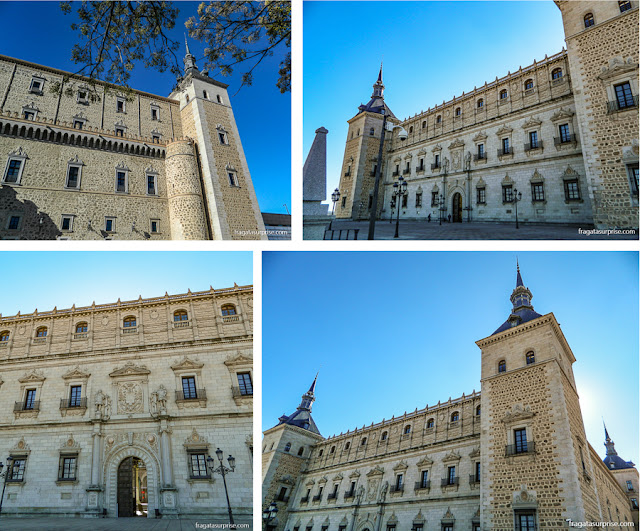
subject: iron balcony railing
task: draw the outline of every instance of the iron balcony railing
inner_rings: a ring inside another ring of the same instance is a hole
[[[403,492],[404,490],[404,484],[400,485],[393,485],[390,487],[390,491],[391,493],[398,492]]]
[[[575,143],[576,141],[576,137],[575,133],[570,135],[566,135],[561,137],[554,137],[554,145],[558,145],[570,143]]]
[[[328,500],[336,499],[337,497],[337,493],[332,493],[328,494]]]
[[[429,489],[430,487],[430,480],[426,480],[428,481],[419,481],[415,483],[415,490]]]
[[[83,397],[78,399],[60,399],[60,409],[81,408],[87,408],[87,397]]]
[[[507,147],[509,148],[502,149],[498,149],[498,156],[511,155],[513,154],[513,148],[511,147]]]
[[[475,475],[476,474],[473,474],[469,475],[469,483],[472,484],[480,483],[480,477]]]
[[[234,398],[238,397],[249,396],[253,396],[253,391],[252,389],[242,388],[242,389],[237,386],[232,386],[232,395]]]
[[[632,97],[632,102],[626,99],[622,102],[618,101],[619,100],[611,101],[607,102],[607,112],[608,114],[622,110],[633,108],[637,108],[639,104],[639,97],[640,96],[636,95]]]
[[[416,169],[417,172],[420,172],[425,170],[425,166],[423,165],[419,166],[417,166]]]
[[[432,163],[431,166],[431,170],[433,170],[439,168],[440,168],[440,163],[438,162],[434,163]]]
[[[353,490],[349,490],[351,491],[345,491],[344,495],[344,499],[346,500],[352,498],[354,498],[355,494],[355,491]]]
[[[206,389],[197,389],[197,390],[189,392],[185,394],[184,391],[176,391],[176,401],[194,400],[199,399],[206,399]]]
[[[305,504],[309,502],[309,496],[304,496],[306,497],[301,498],[300,503],[301,504]]]
[[[14,408],[14,412],[25,411],[39,411],[40,407],[40,401],[33,401],[29,402],[15,402]]]
[[[395,171],[392,173],[392,177],[393,175],[394,177],[399,175],[399,171]]]
[[[505,455],[508,456],[518,455],[529,454],[535,453],[535,443],[531,441],[524,442],[526,443],[515,445],[507,445],[505,448]]]
[[[525,144],[525,151],[529,151],[537,149],[542,149],[543,147],[543,141],[539,141],[535,143],[529,143]]]
[[[474,155],[474,161],[482,160],[486,160],[487,158],[487,157],[486,153],[483,153],[479,154],[479,153]]]
[[[409,169],[404,169],[403,171],[403,175],[405,175],[410,174],[411,170]]]
[[[455,477],[451,478],[445,478],[441,480],[441,486],[443,487],[457,485],[459,484],[459,477]]]
[[[317,502],[315,501],[320,501],[322,497],[322,495],[315,495],[314,497],[313,495],[312,501]]]
[[[284,502],[285,503],[289,501],[289,496],[278,495],[276,501]]]

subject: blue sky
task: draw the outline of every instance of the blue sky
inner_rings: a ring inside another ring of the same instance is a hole
[[[398,118],[403,119],[460,95],[517,69],[560,51],[565,44],[560,10],[550,1],[446,2],[330,2],[304,1],[304,158],[308,153],[317,129],[323,125],[329,130],[327,141],[327,188],[330,194],[338,185],[348,127],[347,120],[357,115],[359,104],[368,102],[383,57],[384,65],[385,101]]]
[[[243,69],[236,69],[233,76],[223,77],[210,72],[212,77],[230,85],[228,91],[260,207],[262,212],[285,212],[284,202],[290,207],[290,147],[291,113],[290,93],[281,94],[275,85],[277,81],[279,64],[287,51],[282,48],[271,57],[266,58],[254,72],[254,81],[252,87],[245,87],[235,96]],[[70,25],[76,18],[75,13],[64,16],[59,7],[59,2],[10,2],[0,1],[0,20],[28,21],[28,38],[22,38],[18,35],[25,30],[24,24],[14,24],[8,32],[6,26],[0,34],[0,54],[17,58],[72,72],[77,71],[81,67],[71,62],[71,49],[76,40],[76,32],[70,31]],[[175,83],[175,77],[168,71],[162,74],[152,69],[146,70],[141,64],[136,67],[129,83],[132,88],[167,97]],[[184,42],[184,22],[191,16],[196,15],[198,2],[177,2],[180,12],[176,25],[170,34],[174,39]],[[198,67],[203,68],[203,55],[204,45],[191,39],[190,50],[196,56]],[[185,50],[183,45],[177,54],[181,65]],[[269,135],[265,134],[268,125]]]
[[[313,416],[324,437],[349,430],[480,389],[480,350],[474,342],[492,334],[507,318],[511,309],[510,297],[516,281],[516,253],[506,252],[413,252],[303,253],[263,252],[263,430],[275,425],[279,416],[293,412],[319,370]],[[539,314],[554,313],[578,361],[573,365],[588,438],[595,449],[604,457],[602,416],[620,456],[639,464],[638,449],[638,254],[634,252],[518,252],[524,283],[532,291],[534,308]]]
[[[33,312],[36,308],[40,311],[69,308],[74,304],[78,306],[115,302],[119,297],[122,301],[137,299],[140,294],[143,298],[163,296],[166,292],[173,294],[208,290],[210,285],[217,289],[233,287],[235,281],[239,285],[252,285],[252,252],[117,252],[109,251],[87,252],[68,251],[58,252],[0,252],[0,270],[13,273],[13,278],[27,280],[3,283],[0,313],[5,316],[15,315],[19,311],[24,314]]]

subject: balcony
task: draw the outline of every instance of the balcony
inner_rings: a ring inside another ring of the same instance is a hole
[[[507,445],[505,448],[505,456],[529,455],[535,453],[535,443],[531,441],[528,441],[523,444],[517,445]]]
[[[480,477],[475,475],[476,474],[472,474],[470,475],[469,476],[469,481],[470,485],[474,485],[480,483]]]
[[[441,481],[441,487],[445,487],[458,486],[459,484],[459,477],[454,477],[450,478],[443,478]]]
[[[351,172],[349,171],[348,171],[344,173],[344,177],[349,177],[351,176]]]
[[[287,503],[289,500],[289,496],[279,495],[278,496],[276,499],[276,501],[283,502],[283,503]]]
[[[418,491],[419,490],[425,490],[430,489],[430,480],[426,480],[428,481],[421,481],[415,482],[415,485],[414,490]]]
[[[46,343],[47,339],[46,335],[45,337],[39,337],[33,338],[33,343],[36,344],[42,344]]]
[[[394,171],[392,174],[393,177],[399,176],[400,172],[399,174],[399,171]]]
[[[36,412],[40,410],[40,401],[32,401],[30,402],[15,402],[14,408],[14,412],[32,412],[32,411]]]
[[[304,496],[306,497],[301,498],[300,502],[301,506],[303,504],[308,504],[309,500],[309,496]]]
[[[176,403],[179,408],[192,407],[206,407],[206,403],[207,399],[205,389],[196,389],[195,392],[190,392],[185,394],[184,391],[175,391],[175,397]]]
[[[625,101],[621,102],[619,100],[611,101],[607,102],[607,115],[615,112],[624,111],[629,109],[638,108],[639,100],[638,101],[639,95],[633,96],[631,101],[625,99]]]
[[[312,501],[315,502],[320,502],[322,498],[322,495],[320,494],[318,495],[313,496]]]
[[[390,493],[402,493],[404,490],[404,486],[403,484],[401,485],[392,485],[390,488]]]
[[[60,399],[60,408],[62,416],[71,415],[82,415],[86,412],[87,406],[87,400],[86,396],[81,398],[69,399]]]
[[[532,143],[527,143],[523,146],[525,146],[525,152],[527,152],[540,149],[540,151],[543,147],[543,141],[538,141],[540,142]]]
[[[234,398],[239,397],[252,397],[253,395],[253,389],[241,388],[237,386],[232,386],[232,395]]]
[[[183,321],[185,320],[181,321],[173,321],[173,329],[187,328],[191,328],[191,321],[189,320]]]
[[[0,348],[5,347],[7,347],[9,343],[9,341],[7,340],[3,341],[0,341]]]
[[[355,491],[353,490],[349,490],[351,491],[345,491],[344,496],[344,500],[346,500],[351,499],[355,497]]]
[[[73,340],[77,340],[88,339],[89,334],[87,333],[89,332],[82,332],[80,333],[74,333],[73,336]]]
[[[328,500],[328,501],[337,499],[337,493],[330,493],[327,498]]]
[[[416,167],[416,173],[421,173],[425,171],[425,166],[423,165]]]
[[[498,157],[511,156],[512,156],[514,151],[512,147],[507,147],[509,148],[499,149],[497,151]]]
[[[554,145],[557,146],[562,145],[569,144],[573,143],[574,145],[577,141],[577,139],[575,134],[571,134],[573,135],[567,135],[560,137],[554,137]]]
[[[524,95],[527,96],[533,95],[535,92],[535,88],[529,88],[531,89],[527,89],[524,91]]]
[[[567,81],[569,76],[562,76],[555,79],[552,79],[552,86],[557,86]]]
[[[225,323],[239,322],[240,321],[240,317],[237,315],[232,315],[230,316],[223,316],[222,320],[224,324]]]
[[[407,168],[403,170],[403,175],[407,175],[411,173],[411,170],[408,168]]]
[[[474,160],[475,162],[482,161],[486,161],[487,159],[486,153],[479,153],[474,155]]]
[[[436,162],[431,164],[431,170],[439,169],[441,167],[440,162]]]
[[[122,328],[121,331],[123,335],[130,334],[137,334],[138,332],[138,328],[136,327],[128,327],[126,328]]]

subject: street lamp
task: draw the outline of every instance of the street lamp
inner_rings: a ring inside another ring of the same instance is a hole
[[[381,134],[378,156],[376,169],[374,189],[372,203],[372,209],[370,215],[368,237],[369,240],[373,240],[375,231],[375,222],[377,211],[377,206],[380,180],[382,164],[382,159],[385,133],[388,129],[391,133],[396,128],[400,128],[399,135],[399,139],[404,140],[409,136],[406,131],[402,126],[393,124],[387,125],[387,115],[383,106],[380,112],[383,116],[383,124]]]
[[[392,223],[393,219],[394,212],[395,206],[395,197],[392,195],[390,203],[390,224]]]
[[[401,200],[408,195],[407,189],[408,184],[401,175],[393,185],[394,190],[393,195],[396,201],[397,209],[397,218],[395,231],[394,238],[399,238],[399,217],[401,205]]]
[[[513,191],[514,193],[514,197],[513,199],[515,203],[515,209],[516,225],[516,229],[519,229],[518,216],[517,205],[519,201],[520,201],[522,197],[522,193],[520,192],[519,192],[515,187]]]
[[[0,513],[1,513],[4,494],[6,486],[7,479],[10,474],[12,469],[12,465],[13,457],[9,456],[7,459],[7,469],[3,473],[2,470],[4,466],[0,461],[0,477],[4,477],[4,482],[2,492],[0,496]]]
[[[214,460],[210,455],[207,459],[207,464],[209,469],[213,474],[218,473],[222,476],[224,486],[228,510],[230,524],[234,524],[231,506],[230,505],[228,491],[226,481],[226,474],[235,470],[235,458],[229,454],[228,459],[229,468],[225,467],[222,461],[223,455],[223,451],[218,448],[215,452],[220,464],[217,468],[214,468]]]
[[[441,227],[444,214],[445,209],[446,211],[445,204],[445,198],[443,194],[439,194],[439,210],[440,214],[439,219],[439,224]]]
[[[278,510],[275,500],[263,511],[262,517],[265,524],[265,529],[269,529],[270,524],[276,519]]]
[[[337,187],[333,193],[332,192],[331,199],[333,203],[332,212],[332,217],[329,229],[330,230],[332,229],[332,225],[334,214],[335,216],[335,210],[336,204],[339,200],[340,196],[340,193],[338,188]]]

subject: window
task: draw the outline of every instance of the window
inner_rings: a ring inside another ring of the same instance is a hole
[[[39,327],[36,331],[36,337],[40,338],[48,336],[47,335],[47,333],[48,331],[46,327]]]
[[[346,198],[347,200],[346,196],[343,196],[341,206],[343,208],[347,207],[346,206]]]
[[[11,216],[9,219],[8,226],[8,230],[18,230],[20,225],[21,217],[19,216]]]
[[[9,158],[5,172],[3,183],[20,183],[23,167],[24,159]]]
[[[319,454],[318,452],[318,457],[321,457],[323,454],[323,449],[320,449]]]
[[[588,27],[594,26],[595,23],[593,14],[591,13],[587,13],[584,17],[584,24],[585,28],[590,28]]]
[[[331,447],[330,451],[330,455],[334,454],[335,453],[335,449],[336,449],[335,445]]]
[[[44,80],[45,79],[33,77],[31,81],[29,92],[34,93],[41,95],[43,94],[43,90]]]
[[[73,224],[74,216],[72,215],[62,215],[61,226],[61,230],[71,232],[73,229]]]
[[[372,127],[369,132],[370,136],[374,136],[375,132],[374,128]]]
[[[448,466],[447,479],[447,484],[449,485],[453,485],[456,483],[455,480],[456,479],[455,474],[455,466],[450,466],[449,468]]]
[[[477,108],[481,108],[484,107],[484,100],[482,98],[477,101]]]
[[[506,100],[508,96],[508,93],[506,89],[504,89],[500,91],[499,96],[500,100]]]
[[[87,91],[82,89],[79,89],[77,95],[77,103],[84,104],[88,103],[87,95]]]
[[[557,68],[552,71],[552,79],[554,80],[558,80],[562,78],[563,76],[563,72],[561,68]]]
[[[223,129],[218,129],[218,135],[219,143],[222,145],[228,145],[228,140],[226,131],[222,130]]]
[[[178,310],[174,312],[173,317],[174,322],[184,321],[188,321],[188,315],[186,310]]]
[[[524,86],[525,90],[531,90],[534,88],[534,84],[532,79],[528,79],[527,81],[526,79]]]
[[[195,377],[191,376],[182,378],[182,383],[183,393],[184,399],[197,399],[197,394],[195,384]]]
[[[82,130],[84,126],[84,121],[76,119],[74,119],[73,124],[73,128],[75,129]]]
[[[532,200],[535,202],[540,202],[544,201],[544,184],[540,182],[541,183],[533,183],[531,184],[532,190]]]
[[[397,491],[403,490],[403,474],[397,474],[396,477],[395,486]]]
[[[446,524],[442,524],[442,531],[453,531],[453,525]]]
[[[402,196],[402,208],[407,208],[407,206],[408,194]]]
[[[501,139],[502,149],[502,153],[503,155],[510,154],[511,152],[509,139],[508,137]]]
[[[80,189],[80,182],[82,165],[69,164],[68,167],[65,188]]]
[[[386,531],[396,531],[396,525],[394,524],[388,524],[386,529],[388,530]]]
[[[456,411],[451,414],[451,422],[457,422],[459,419],[459,412]]]
[[[628,491],[633,491],[634,489],[633,485],[631,480],[627,480],[626,483],[627,492]]]
[[[485,153],[484,144],[478,144],[477,149],[477,158],[480,160],[485,159]]]
[[[427,125],[427,124],[426,120],[422,122],[422,129],[426,129]]]
[[[185,95],[186,101],[186,103],[188,103],[190,99],[188,94]]]
[[[370,210],[372,208],[373,204],[373,196],[371,195],[369,196],[368,205],[368,209]]]
[[[285,452],[289,452],[291,448],[291,446],[292,446],[290,442],[287,442],[285,445],[284,450]]]
[[[150,220],[150,232],[155,234],[158,233],[159,233],[159,225],[160,221],[155,219],[151,219],[153,220]]]
[[[85,322],[80,322],[82,323],[78,323],[75,328],[75,333],[83,333],[87,332],[88,328],[88,324]]]
[[[477,193],[477,204],[486,204],[486,188],[482,187],[483,188],[478,188],[476,189]]]
[[[423,171],[424,169],[424,158],[420,158],[419,161],[420,163],[418,167],[417,166],[417,171]]]
[[[247,373],[238,373],[237,376],[239,386],[240,394],[244,396],[248,396],[253,395],[252,382],[250,373],[246,372]]]
[[[481,414],[481,405],[478,405],[476,408],[476,416],[480,416]]]
[[[24,409],[26,410],[30,410],[37,409],[36,406],[36,389],[27,389],[25,395]]]
[[[412,134],[413,132],[413,126],[410,126],[409,129],[409,133]]]
[[[116,112],[120,113],[124,113],[125,111],[125,101],[127,101],[123,98],[117,98],[116,103]]]
[[[153,107],[152,105],[151,110],[151,120],[156,121],[159,119],[159,111],[157,107]]]
[[[125,132],[125,128],[120,126],[116,126],[115,128],[115,132],[116,136],[118,136],[123,137]]]
[[[23,110],[23,116],[25,120],[29,120],[32,121],[35,119],[35,111]]]
[[[388,436],[388,432],[387,431],[383,431],[381,435],[381,441],[383,441],[387,440]]]
[[[135,316],[128,316],[123,319],[123,328],[133,328],[137,327],[137,321]]]
[[[571,142],[571,137],[570,133],[569,126],[568,124],[563,124],[559,126],[560,142],[563,143]]]
[[[225,316],[236,315],[236,309],[234,305],[230,304],[226,304],[221,307],[222,315]]]
[[[404,435],[407,435],[411,433],[411,425],[406,425],[404,429]]]
[[[506,372],[506,362],[505,360],[501,360],[498,364],[498,371],[499,373],[503,373]]]
[[[435,419],[431,418],[427,421],[427,428],[434,428],[434,420]]]
[[[81,407],[81,386],[70,386],[70,394],[69,407]],[[86,326],[84,326],[84,330],[86,333]]]
[[[7,481],[20,482],[24,480],[24,476],[26,461],[26,457],[17,457],[13,459],[10,470],[7,477]]]
[[[568,201],[576,200],[580,200],[580,195],[579,184],[577,178],[572,180],[565,180],[564,183],[565,195],[565,199]]]
[[[527,446],[527,442],[526,429],[524,428],[514,429],[515,451],[516,454],[521,453],[526,453],[528,450]]]
[[[529,132],[529,137],[530,149],[537,149],[538,147],[538,135],[537,131],[533,131]]]
[[[116,192],[121,193],[127,193],[128,189],[128,173],[125,171],[116,171]]]
[[[8,331],[4,331],[0,333],[0,342],[8,342],[10,337],[10,333]]]
[[[455,110],[455,116],[457,117],[461,116],[461,107],[457,107]]]
[[[623,1],[618,1],[619,8],[621,13],[631,9],[632,7],[631,2],[628,0],[621,0]]]
[[[420,488],[427,488],[429,485],[428,480],[428,475],[429,471],[424,469],[421,473],[420,480]]]
[[[439,154],[435,154],[434,159],[434,164],[435,168],[439,168],[440,166],[440,156]]]
[[[348,450],[350,447],[350,442],[346,442],[345,447],[344,445],[344,450]]]
[[[422,193],[420,192],[416,192],[416,202],[415,204],[416,208],[420,208],[422,205]]]
[[[639,179],[639,164],[634,164],[636,165],[631,165],[627,166],[628,173],[630,186],[632,195],[636,198],[638,198],[639,193],[639,187],[638,183]]]
[[[105,220],[105,232],[110,233],[116,232],[116,218],[114,217],[106,217]]]
[[[530,351],[526,353],[526,363],[527,365],[535,363],[535,355],[533,351]]]
[[[146,174],[147,178],[147,195],[157,195],[158,191],[157,190],[157,174],[153,173],[148,173]]]
[[[217,95],[216,98],[218,103],[222,103],[222,100],[220,95]]]
[[[637,498],[631,498],[631,501],[632,509],[637,510],[639,509]]]
[[[363,438],[361,441],[361,446],[362,446],[366,445],[367,439],[368,438],[364,437]]]
[[[298,451],[298,456],[302,456],[304,452],[304,447],[300,447]]]
[[[159,134],[154,134],[156,133],[152,134],[152,142],[155,143],[160,143],[161,138]]]
[[[436,123],[438,123],[438,124],[442,122],[442,116],[440,115],[439,114],[436,118]]]
[[[513,202],[513,186],[511,185],[504,185],[502,186],[503,198],[503,203],[508,203]]]
[[[480,472],[481,470],[481,464],[480,462],[476,462],[475,465],[475,480],[476,482],[480,482],[481,476]]]
[[[230,186],[235,187],[239,186],[237,182],[237,180],[236,173],[232,171],[228,171],[228,177],[230,185]]]
[[[190,473],[190,477],[194,479],[203,479],[209,477],[208,470],[206,464],[206,453],[189,453]]]
[[[515,516],[516,518],[516,531],[535,531],[536,527],[535,522],[535,513],[530,511],[525,512],[523,511],[517,511]]]
[[[616,101],[618,109],[636,106],[631,90],[630,82],[625,82],[614,86]]]
[[[75,455],[73,456],[64,456],[60,457],[59,468],[58,481],[76,481],[76,470],[77,456]]]
[[[433,192],[432,193],[432,198],[431,205],[432,207],[437,206],[438,206],[438,193],[439,192],[435,191]]]

